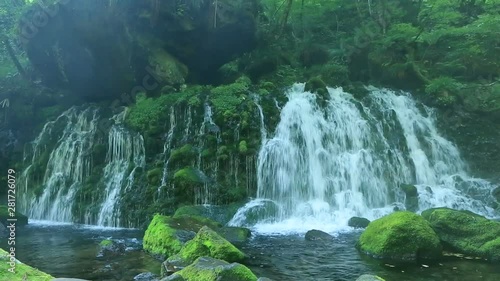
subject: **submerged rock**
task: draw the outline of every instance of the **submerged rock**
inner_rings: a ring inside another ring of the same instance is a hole
[[[134,281],[160,281],[159,276],[150,272],[144,272],[139,274],[134,277]]]
[[[370,222],[371,221],[365,218],[359,217],[351,217],[348,222],[348,226],[356,228],[366,228]]]
[[[367,274],[363,275],[357,278],[356,281],[386,281],[382,278],[374,275],[370,275]]]
[[[318,230],[309,230],[305,235],[305,240],[310,241],[328,241],[333,239],[333,236],[325,232]]]
[[[192,264],[180,271],[162,280],[163,281],[183,280],[188,281],[256,281],[257,277],[252,272],[252,271],[243,265],[238,263],[229,263],[225,261],[216,259],[209,257],[200,257]],[[180,275],[183,279],[179,279]]]
[[[236,262],[243,261],[246,257],[244,253],[242,252],[229,242],[207,226],[203,226],[196,235],[195,238],[187,242],[182,248],[178,254],[169,257],[163,264],[162,272],[174,272],[187,266],[200,257],[210,257],[230,262]]]
[[[275,281],[271,279],[266,277],[261,277],[256,281]]]
[[[435,208],[424,211],[422,215],[430,224],[439,237],[445,247],[450,250],[459,252],[463,254],[472,255],[495,261],[500,261],[500,222],[493,221],[469,211],[462,211],[445,208]]]
[[[0,248],[0,280],[17,281],[33,280],[40,281],[50,281],[54,279],[52,276],[22,263],[16,259],[11,257],[8,252]],[[15,273],[10,272],[9,270],[11,267],[11,261],[15,266]]]
[[[403,211],[393,213],[371,222],[362,234],[359,239],[356,246],[359,250],[374,257],[396,260],[409,261],[413,261],[419,259],[433,259],[441,256],[442,248],[439,238],[429,224],[423,217],[407,211]]]
[[[108,255],[114,256],[124,252],[125,250],[125,245],[111,240],[107,239],[102,241],[99,244],[99,252],[97,256],[98,257],[102,257]]]

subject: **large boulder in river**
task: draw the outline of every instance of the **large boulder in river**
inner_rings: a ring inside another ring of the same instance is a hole
[[[13,257],[11,257],[9,253],[4,250],[0,248],[0,280],[17,281],[33,280],[40,281],[50,281],[55,278],[50,275],[40,271],[27,265],[22,263]],[[11,268],[11,262],[15,263],[15,272],[13,273],[9,271]]]
[[[314,230],[309,230],[305,235],[305,240],[310,241],[331,241],[333,238],[333,236],[325,232],[318,230],[312,229]]]
[[[197,232],[205,225],[212,227],[221,227],[221,225],[208,219],[195,216],[180,216],[175,218],[156,214],[146,230],[143,242],[143,249],[147,252],[162,259],[164,259],[179,252],[185,242],[193,238]]]
[[[402,261],[413,261],[419,259],[433,259],[441,257],[442,248],[439,238],[429,224],[423,217],[408,211],[399,211],[391,214],[371,222],[360,237],[356,245],[359,250],[374,257]]]
[[[173,272],[190,264],[200,257],[210,257],[230,262],[240,262],[245,259],[246,255],[229,242],[207,226],[203,226],[199,231],[194,238],[186,243],[182,248],[178,254],[169,257],[165,262],[163,266],[164,268],[163,272]]]
[[[417,187],[414,185],[405,184],[401,184],[400,187],[403,192],[404,192],[405,196],[405,205],[406,209],[410,211],[415,212],[418,210],[419,206],[419,199]]]
[[[184,280],[187,281],[256,281],[257,277],[252,272],[252,271],[243,265],[238,263],[229,263],[225,261],[216,259],[209,257],[200,257],[192,264],[178,272],[175,273],[166,278],[162,279],[162,281]],[[182,279],[178,278],[182,276]]]
[[[435,208],[424,211],[422,215],[430,224],[441,240],[444,246],[450,250],[469,255],[472,255],[495,261],[500,261],[500,222],[489,220],[484,217],[469,211],[460,211],[447,208]]]

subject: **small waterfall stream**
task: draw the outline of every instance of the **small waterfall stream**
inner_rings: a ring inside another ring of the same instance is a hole
[[[374,219],[392,211],[395,206],[402,208],[404,199],[398,187],[402,184],[415,184],[420,192],[419,205],[421,210],[431,207],[443,206],[470,210],[490,216],[493,210],[477,200],[487,198],[492,187],[487,181],[470,177],[456,147],[437,132],[433,111],[428,108],[419,109],[409,94],[371,88],[371,94],[361,103],[341,89],[329,89],[329,102],[325,108],[319,108],[314,94],[304,91],[304,84],[296,84],[288,93],[289,102],[281,110],[281,119],[273,136],[264,143],[259,153],[257,177],[258,181],[257,199],[242,207],[231,221],[231,225],[253,226],[262,232],[302,232],[314,228],[332,232],[346,226],[349,218],[353,216],[361,216]],[[473,191],[476,197],[469,196],[466,190]]]

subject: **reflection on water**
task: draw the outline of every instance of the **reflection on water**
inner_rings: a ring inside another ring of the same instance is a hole
[[[444,260],[434,264],[396,265],[373,259],[359,253],[355,249],[355,243],[360,233],[343,233],[338,235],[332,243],[313,241],[305,241],[303,236],[258,236],[246,245],[242,245],[244,251],[252,257],[252,264],[250,268],[259,276],[265,276],[276,280],[299,281],[353,281],[362,274],[375,274],[384,278],[388,281],[475,281],[479,280],[490,281],[500,281],[500,266],[486,262],[457,259],[456,258]]]
[[[496,281],[500,280],[500,266],[484,262],[451,258],[432,264],[399,265],[391,264],[359,254],[354,248],[355,242],[360,233],[339,233],[332,242],[305,241],[303,235],[271,236],[256,235],[250,242],[238,246],[251,257],[249,267],[259,276],[264,276],[280,281],[352,281],[362,274],[376,274],[390,281]],[[17,230],[17,257],[22,261],[54,276],[80,278],[99,281],[132,281],[134,276],[142,272],[152,272],[159,275],[160,263],[142,252],[141,247],[142,230],[93,228],[71,225],[44,225],[36,224]],[[98,243],[106,238],[125,244],[126,250],[124,254],[112,257],[96,258],[99,251]],[[5,239],[0,246],[6,248]]]
[[[104,281],[130,281],[136,275],[142,272],[151,272],[159,274],[160,263],[156,260],[143,253],[141,243],[137,238],[142,238],[143,232],[136,230],[101,228],[63,224],[57,225],[47,225],[38,223],[17,229],[16,238],[16,256],[22,262],[37,268],[56,277],[68,277]],[[97,258],[99,251],[99,242],[105,239],[111,239],[126,246],[126,252],[112,257]],[[0,247],[7,248],[6,240],[2,239]]]

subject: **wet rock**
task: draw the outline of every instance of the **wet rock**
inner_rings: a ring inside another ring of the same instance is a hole
[[[9,233],[6,227],[1,223],[0,224],[0,238],[4,238],[8,237]]]
[[[8,207],[4,205],[0,205],[0,223],[7,227],[8,223],[7,219],[15,218],[17,219],[16,223],[16,227],[28,225],[28,217],[18,212],[15,212],[15,216],[14,217],[10,216],[10,212]]]
[[[177,274],[172,274],[174,275],[171,275],[160,280],[161,281],[186,281],[186,279],[185,279],[181,276]]]
[[[180,271],[162,280],[162,281],[183,280],[181,279],[174,279],[180,276],[186,281],[197,281],[201,280],[206,281],[257,281],[257,277],[252,272],[252,271],[243,265],[238,263],[229,263],[225,261],[216,259],[209,257],[200,257],[192,264]]]
[[[20,262],[16,259],[11,257],[9,253],[4,250],[0,248],[0,280],[10,280],[8,281],[26,280],[24,276],[29,276],[31,280],[44,281],[48,281],[53,279],[53,277],[30,266]],[[10,267],[9,262],[16,262],[16,269],[14,274],[8,271]]]
[[[141,273],[137,275],[134,277],[134,281],[160,281],[159,276],[156,275],[150,272],[144,272],[146,273]]]
[[[84,279],[72,278],[53,278],[55,279],[51,279],[51,281],[91,281],[89,280]]]
[[[232,243],[241,243],[247,241],[251,236],[251,232],[248,228],[238,227],[223,227],[215,230],[216,232],[227,240]]]
[[[102,241],[99,244],[99,252],[97,255],[97,257],[111,256],[115,256],[121,254],[125,252],[125,245],[116,241],[115,241],[107,239]]]
[[[468,255],[476,256],[495,261],[500,261],[500,222],[494,221],[469,211],[462,211],[445,208],[434,208],[422,212],[422,216],[428,221],[443,243],[449,250]]]
[[[266,277],[261,277],[256,281],[275,281],[271,279]]]
[[[386,281],[382,278],[374,275],[370,275],[367,274],[363,275],[357,278],[356,281]]]
[[[418,191],[415,185],[403,184],[400,187],[405,194],[406,196],[405,205],[406,209],[410,211],[415,212],[417,211],[419,206],[418,195]]]
[[[230,262],[234,262],[243,261],[246,257],[244,253],[242,252],[229,242],[207,226],[203,226],[199,231],[194,238],[186,243],[182,248],[179,253],[171,256],[163,263],[163,270],[161,271],[167,273],[176,271],[184,268],[195,261],[198,257],[210,257]]]
[[[366,228],[370,222],[371,221],[365,218],[359,217],[351,217],[348,222],[348,226],[356,228]]]
[[[371,222],[366,229],[361,235],[356,246],[359,250],[374,257],[399,261],[414,261],[418,259],[435,259],[441,257],[442,248],[439,238],[435,232],[424,218],[411,212],[405,211],[399,211],[391,214]]]
[[[333,239],[333,236],[325,232],[318,230],[309,230],[305,235],[305,240],[310,241],[328,241]]]
[[[492,192],[492,195],[499,204],[500,202],[500,187],[495,188]]]

